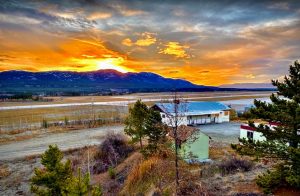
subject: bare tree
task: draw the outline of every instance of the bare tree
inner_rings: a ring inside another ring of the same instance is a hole
[[[186,116],[186,112],[188,111],[187,105],[187,101],[182,98],[184,97],[180,97],[177,92],[175,92],[170,100],[169,98],[166,102],[169,104],[162,104],[161,106],[164,111],[167,120],[166,124],[168,124],[168,126],[171,126],[173,132],[172,135],[174,136],[175,150],[175,159],[176,179],[176,192],[179,185],[179,168],[178,161],[179,151],[178,153],[180,143],[178,131],[178,127],[181,125],[185,125],[187,120]]]

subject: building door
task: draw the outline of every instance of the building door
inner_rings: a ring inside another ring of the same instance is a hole
[[[253,132],[249,131],[247,131],[247,138],[251,140],[253,140]]]

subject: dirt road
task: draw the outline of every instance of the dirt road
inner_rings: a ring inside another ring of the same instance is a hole
[[[19,158],[23,158],[30,155],[41,154],[47,149],[49,145],[53,144],[57,144],[60,149],[64,150],[81,147],[85,146],[90,145],[100,144],[103,140],[103,139],[106,134],[116,132],[114,133],[123,132],[123,126],[106,126],[104,127],[90,129],[78,130],[64,133],[60,133],[45,135],[37,138],[33,138],[28,140],[16,142],[8,144],[0,145],[0,161],[10,160]]]

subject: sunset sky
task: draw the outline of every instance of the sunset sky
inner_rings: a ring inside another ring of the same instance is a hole
[[[39,71],[58,70],[83,71],[91,71],[101,69],[115,69],[122,72],[151,72],[159,74],[165,77],[185,79],[197,84],[214,85],[237,83],[269,82],[273,78],[280,78],[287,73],[288,67],[294,61],[300,58],[300,1],[235,0],[213,1],[177,1],[173,0],[165,1],[148,1],[80,0],[30,1],[0,0],[0,71],[13,70]]]

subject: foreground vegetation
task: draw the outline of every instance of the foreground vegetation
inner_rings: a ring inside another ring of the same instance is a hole
[[[274,122],[278,124],[275,128],[262,124],[257,127],[251,122],[248,124],[266,137],[266,141],[240,140],[242,145],[232,145],[241,154],[259,157],[270,157],[277,160],[277,165],[273,169],[257,177],[257,184],[263,188],[265,193],[270,193],[274,190],[282,186],[294,187],[295,188],[300,189],[300,138],[299,129],[300,131],[300,63],[295,61],[294,65],[290,65],[289,76],[285,76],[284,81],[280,83],[277,79],[272,81],[273,85],[277,87],[278,91],[276,94],[272,94],[270,98],[272,103],[268,104],[257,100],[254,101],[255,107],[250,110],[250,115],[255,118],[259,118],[268,122]]]

